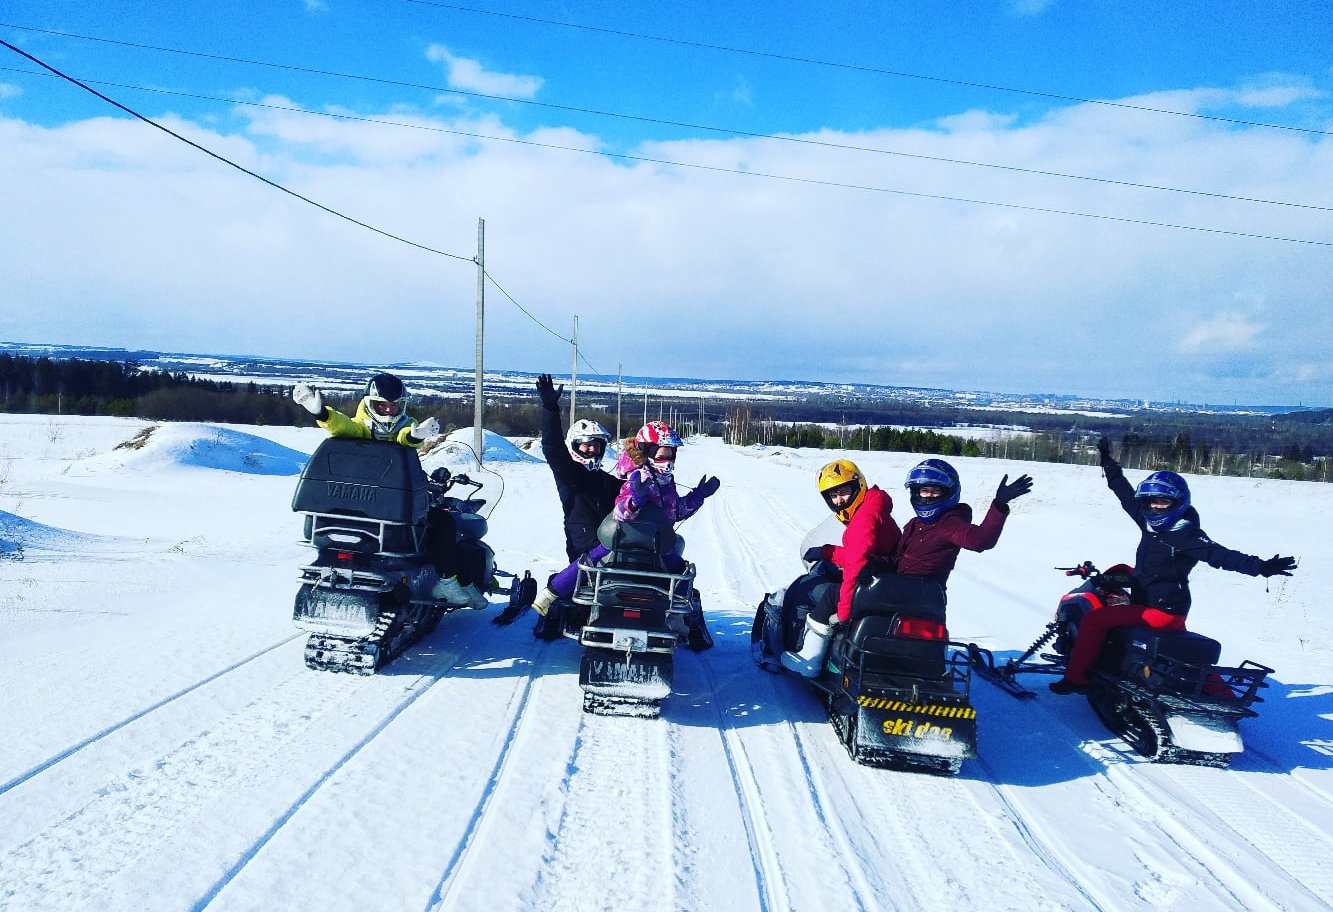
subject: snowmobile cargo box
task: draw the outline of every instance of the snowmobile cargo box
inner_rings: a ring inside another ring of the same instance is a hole
[[[292,509],[298,512],[344,515],[409,525],[424,521],[428,507],[428,483],[416,450],[395,443],[349,438],[327,438],[314,452],[303,471],[294,494]]]
[[[387,552],[412,553],[418,548],[413,528],[424,528],[429,503],[428,482],[415,450],[395,443],[345,438],[330,438],[324,441],[307,462],[294,493],[292,509],[305,514],[304,538],[320,548],[334,547],[366,553]]]
[[[1203,635],[1186,631],[1164,631],[1142,626],[1111,629],[1103,654],[1116,664],[1120,673],[1153,687],[1162,687],[1173,681],[1182,686],[1192,687],[1203,669],[1211,668],[1219,660],[1221,649],[1219,642]]]

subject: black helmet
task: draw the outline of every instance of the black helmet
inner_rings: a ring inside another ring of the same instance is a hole
[[[375,436],[389,436],[406,422],[406,390],[402,381],[396,376],[386,373],[379,373],[370,378],[366,385],[363,400],[365,410],[372,422],[372,429],[378,432]]]

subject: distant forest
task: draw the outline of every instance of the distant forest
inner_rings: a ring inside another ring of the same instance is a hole
[[[1112,440],[1117,458],[1128,467],[1142,469],[1168,468],[1182,472],[1330,481],[1329,458],[1333,451],[1333,410],[1303,411],[1277,415],[1247,415],[1143,410],[1124,417],[1092,417],[1065,412],[1019,413],[891,400],[878,402],[831,397],[753,402],[675,397],[624,400],[619,423],[621,434],[632,434],[645,418],[663,418],[686,434],[700,432],[724,437],[729,443],[889,451],[1082,463],[1096,462],[1095,442],[1102,433]],[[290,399],[290,386],[196,379],[185,373],[142,369],[136,362],[30,357],[0,353],[0,412],[93,415],[308,427],[314,421]],[[541,423],[535,396],[512,396],[487,398],[485,426],[505,436],[536,435]],[[470,399],[414,397],[409,410],[418,418],[435,415],[447,431],[473,425],[473,404]],[[615,434],[618,422],[616,397],[601,393],[579,398],[579,417],[598,420]],[[990,439],[973,439],[949,431],[963,425],[996,429]],[[351,415],[359,397],[325,394],[329,404]]]

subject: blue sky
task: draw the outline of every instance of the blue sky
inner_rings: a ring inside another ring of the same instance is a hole
[[[489,288],[487,362],[496,367],[561,370],[570,362],[565,337],[578,313],[586,371],[744,378],[789,378],[1222,402],[1333,404],[1328,302],[1333,295],[1333,12],[1324,0],[1254,4],[1081,2],[874,3],[447,3],[277,0],[223,4],[61,3],[12,0],[0,16],[0,38],[248,168],[372,226],[466,258],[475,252],[477,218],[487,219],[487,270],[541,325]],[[166,137],[0,47],[0,173],[4,174],[0,267],[9,276],[0,338],[303,357],[471,362],[472,264],[410,249],[319,212]],[[374,77],[347,80],[300,69]]]

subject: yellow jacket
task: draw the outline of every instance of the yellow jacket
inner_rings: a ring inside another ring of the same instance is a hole
[[[327,408],[328,418],[315,422],[334,437],[377,439],[372,429],[372,421],[364,399],[359,403],[354,419],[330,407]],[[415,423],[404,411],[390,431],[390,439],[397,443],[414,448],[419,448],[424,441],[418,440],[410,436],[410,432],[416,427]]]

